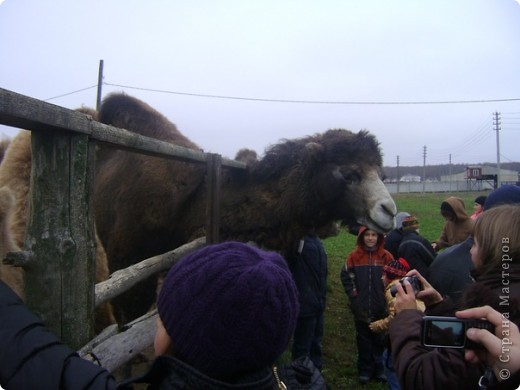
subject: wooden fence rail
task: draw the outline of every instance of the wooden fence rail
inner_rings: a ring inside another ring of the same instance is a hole
[[[116,325],[110,326],[99,335],[81,348],[78,352],[84,358],[95,362],[112,371],[139,354],[144,349],[152,345],[155,333],[155,326],[157,315],[156,310],[144,315],[121,328]],[[96,306],[120,294],[148,276],[156,274],[169,268],[181,258],[188,253],[205,245],[206,241],[204,236],[169,252],[142,261],[125,269],[114,272],[109,279],[96,285]]]
[[[126,271],[116,271],[112,276],[112,281],[94,287],[95,248],[94,237],[94,222],[92,202],[96,143],[104,143],[127,151],[207,165],[207,180],[209,187],[207,205],[206,242],[218,242],[220,172],[222,167],[232,169],[244,169],[246,164],[233,160],[225,159],[217,154],[206,153],[182,147],[96,122],[87,115],[0,88],[0,124],[31,130],[32,134],[32,166],[29,200],[30,208],[23,252],[10,257],[10,262],[23,266],[25,271],[26,301],[29,307],[43,318],[49,326],[66,344],[77,349],[86,344],[93,336],[93,306],[110,299],[118,292],[130,287],[123,287],[128,281],[139,277],[140,272],[154,273],[173,260],[172,253],[165,254],[171,258],[164,263],[164,256],[145,260],[144,264],[137,265]],[[193,245],[201,245],[202,238]],[[135,275],[129,278],[128,273]]]

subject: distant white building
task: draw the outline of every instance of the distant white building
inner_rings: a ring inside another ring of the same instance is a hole
[[[421,177],[417,175],[407,174],[401,177],[399,181],[402,182],[421,182]]]

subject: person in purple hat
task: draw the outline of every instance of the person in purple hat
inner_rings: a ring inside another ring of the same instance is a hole
[[[278,253],[265,251],[243,243],[230,241],[205,247],[189,254],[170,269],[162,285],[157,301],[158,319],[154,347],[156,358],[150,370],[143,376],[131,379],[122,385],[141,383],[157,385],[161,388],[234,389],[275,389],[279,387],[278,378],[273,373],[272,367],[286,349],[295,329],[299,308],[298,291],[286,262]]]
[[[184,381],[188,385],[193,382],[201,384],[198,388],[224,388],[222,383],[245,386],[249,389],[272,388],[275,383],[271,368],[287,347],[294,331],[299,310],[298,291],[286,262],[278,253],[264,251],[243,243],[226,242],[209,246],[192,253],[171,268],[164,281],[157,302],[159,321],[154,345],[157,358],[154,363],[155,370],[141,379],[146,383],[157,383],[158,379],[174,382]]]
[[[1,388],[90,389],[121,389],[130,388],[137,383],[151,384],[151,388],[186,389],[233,389],[268,390],[281,388],[280,378],[289,378],[274,373],[273,366],[286,349],[293,334],[299,310],[298,291],[286,262],[278,253],[265,251],[240,242],[224,242],[194,251],[172,267],[166,276],[157,300],[158,320],[154,345],[156,357],[149,371],[143,375],[118,384],[107,370],[81,358],[51,333],[37,316],[30,312],[17,295],[0,280],[0,384]],[[319,377],[323,389],[325,384],[318,370],[310,372],[310,380]]]

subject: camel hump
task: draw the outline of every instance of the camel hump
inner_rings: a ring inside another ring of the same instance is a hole
[[[92,108],[86,106],[82,106],[74,110],[83,114],[91,116],[92,118],[93,119],[97,121],[98,119],[98,114],[96,110]]]
[[[114,93],[107,96],[103,101],[99,109],[98,118],[100,122],[120,128],[126,129],[139,134],[172,143],[189,148],[198,150],[200,149],[196,144],[191,141],[178,130],[175,124],[170,121],[163,115],[146,103],[138,99],[123,93]]]

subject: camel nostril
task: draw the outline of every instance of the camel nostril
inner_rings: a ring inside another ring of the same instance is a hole
[[[384,211],[384,212],[393,217],[395,217],[396,213],[396,207],[394,202],[386,202],[388,203],[383,203],[382,202],[381,207]]]

